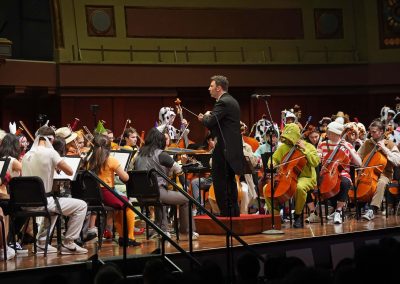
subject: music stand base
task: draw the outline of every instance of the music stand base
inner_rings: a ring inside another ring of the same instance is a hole
[[[285,233],[281,230],[274,229],[270,229],[270,230],[263,231],[262,234],[271,235],[278,235],[283,234]]]

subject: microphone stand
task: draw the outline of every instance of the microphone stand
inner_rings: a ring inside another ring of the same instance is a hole
[[[273,170],[274,172],[273,160],[273,158],[272,160],[274,150],[273,149],[272,135],[275,130],[275,125],[273,121],[268,102],[266,97],[264,97],[263,96],[269,116],[271,124],[270,129],[266,132],[270,134],[269,135],[270,151],[269,150],[270,156],[270,161],[269,168],[271,176],[270,182],[271,184],[271,229],[269,230],[263,231],[262,234],[271,235],[277,235],[284,234],[283,230],[279,230],[275,229],[275,222],[274,217],[275,219],[274,206],[274,175]],[[266,172],[268,164],[264,166]]]

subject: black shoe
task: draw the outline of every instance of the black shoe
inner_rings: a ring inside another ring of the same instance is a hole
[[[82,247],[84,245],[84,241],[81,240],[81,238],[79,238],[73,241],[77,244],[77,245]]]
[[[93,232],[89,232],[91,233],[88,233],[84,239],[84,242],[87,242],[96,238],[97,236],[97,234]]]
[[[137,240],[129,239],[128,238],[128,242],[127,245],[130,246],[140,246],[141,244],[142,243],[135,241]],[[124,246],[124,239],[121,237],[119,237],[118,242],[119,246]]]
[[[304,227],[302,215],[296,215],[294,220],[293,227],[294,228],[302,228]]]

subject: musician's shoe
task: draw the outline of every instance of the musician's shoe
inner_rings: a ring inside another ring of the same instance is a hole
[[[342,224],[343,219],[342,218],[342,211],[335,211],[334,214],[334,224]]]
[[[89,251],[86,249],[81,247],[72,241],[64,241],[61,247],[61,254],[64,255],[83,254],[85,254]]]
[[[294,222],[293,224],[293,228],[303,228],[304,226],[303,221],[303,217],[304,216],[295,214]]]
[[[105,229],[103,234],[103,238],[107,239],[108,240],[112,239],[113,238],[113,234],[110,230],[106,229]]]
[[[140,246],[141,244],[142,243],[138,242],[135,240],[129,238],[127,244],[129,246]],[[124,238],[120,237],[119,236],[118,242],[119,246],[124,246]]]
[[[374,213],[375,212],[371,209],[368,209],[364,215],[362,215],[362,218],[367,220],[369,221],[374,219],[375,218]]]
[[[305,220],[306,223],[317,223],[321,222],[321,218],[317,215],[316,216],[315,212],[312,212]]]
[[[38,240],[37,245],[37,254],[44,254],[45,250],[45,242],[40,241],[40,243]],[[47,254],[57,253],[58,252],[57,248],[52,246],[49,244],[48,243],[47,250]],[[32,246],[32,252],[34,252],[34,246]]]
[[[179,241],[188,241],[189,239],[189,234],[180,234],[179,237]],[[192,240],[197,240],[199,238],[199,234],[197,232],[193,232],[192,235]]]
[[[6,260],[9,260],[15,257],[16,252],[11,247],[7,246],[6,251]],[[4,259],[4,250],[2,249],[0,249],[0,261],[3,261]]]

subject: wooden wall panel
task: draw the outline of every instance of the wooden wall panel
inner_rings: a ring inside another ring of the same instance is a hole
[[[238,9],[216,8],[201,9],[187,8],[159,8],[125,7],[127,37],[185,38],[217,38],[221,39],[232,38],[275,39],[300,39],[304,38],[302,15],[302,9]]]

